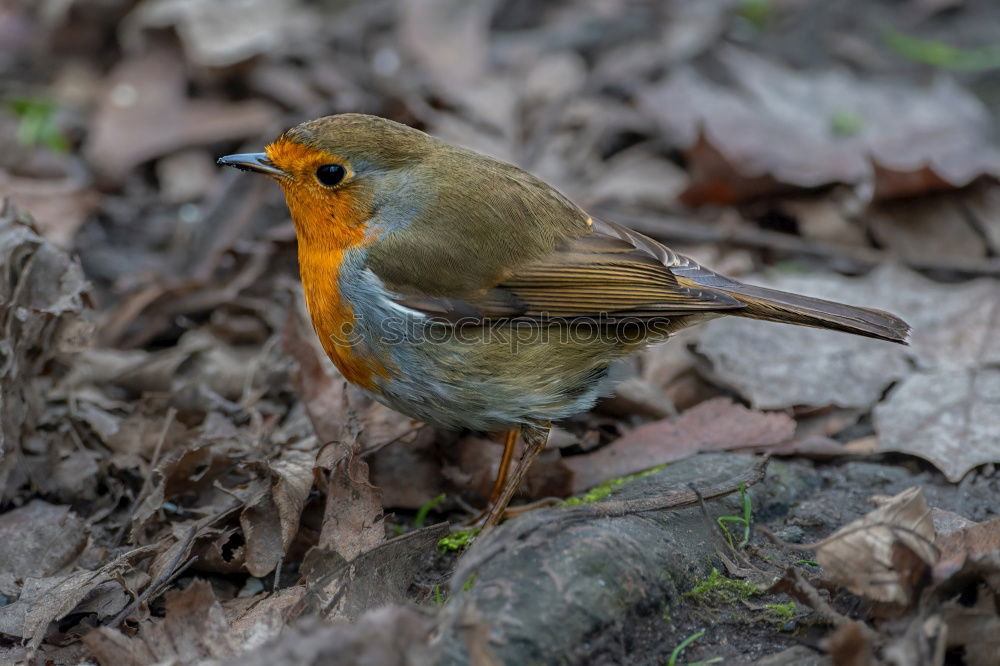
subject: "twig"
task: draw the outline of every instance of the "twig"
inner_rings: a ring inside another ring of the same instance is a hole
[[[151,487],[151,479],[153,474],[170,427],[176,414],[176,408],[170,407],[166,415],[165,420],[150,460],[149,473],[145,476],[143,484],[132,505],[129,515],[129,519],[127,523],[123,523],[119,528],[113,540],[114,544],[120,544],[123,535],[126,529],[132,522],[135,512],[145,499]]]
[[[563,515],[570,518],[607,517],[621,516],[651,511],[682,508],[696,504],[702,499],[713,499],[738,491],[741,483],[748,487],[764,480],[769,458],[763,458],[750,469],[733,478],[712,486],[694,490],[687,488],[648,498],[609,500],[563,509]]]
[[[198,557],[193,557],[185,563],[181,563],[188,553],[198,531],[197,526],[192,526],[189,530],[177,553],[157,579],[147,586],[139,596],[116,616],[108,625],[113,628],[117,627],[138,608],[149,599],[157,597],[158,593],[196,561]]]

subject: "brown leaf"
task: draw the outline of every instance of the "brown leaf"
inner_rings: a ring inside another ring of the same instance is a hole
[[[255,577],[262,577],[272,572],[282,561],[298,531],[300,517],[313,484],[313,469],[316,457],[315,437],[305,442],[303,448],[285,448],[277,458],[267,463],[267,469],[272,480],[270,486],[263,488],[241,513],[240,522],[246,537],[245,563],[248,571]]]
[[[441,662],[436,658],[441,648],[430,645],[434,627],[431,615],[409,606],[395,605],[383,607],[365,614],[352,624],[340,623],[332,625],[309,618],[287,629],[276,638],[263,646],[224,662],[226,666],[273,666],[277,664],[286,664],[298,666],[326,666],[330,664],[377,664],[381,666],[429,666]]]
[[[320,547],[312,549],[303,561],[301,569],[308,591],[298,612],[319,613],[322,617],[353,620],[370,610],[384,605],[405,601],[407,590],[425,565],[427,557],[435,552],[438,541],[449,533],[449,525],[442,523],[396,537],[359,554],[351,560],[346,560],[333,550]]]
[[[248,101],[234,104],[205,100],[190,100],[186,94],[186,80],[183,63],[177,53],[170,50],[152,49],[143,55],[122,61],[111,73],[99,106],[85,151],[86,156],[96,169],[110,179],[119,180],[139,164],[179,149],[259,135],[271,127],[276,118],[273,108],[259,101]]]
[[[987,110],[976,98],[949,79],[938,78],[929,86],[919,87],[890,80],[863,81],[844,70],[798,72],[757,55],[734,48],[717,49],[720,64],[735,86],[722,87],[690,67],[675,68],[662,84],[640,90],[640,100],[672,140],[686,150],[693,183],[681,197],[690,204],[736,203],[797,188],[809,189],[837,183],[851,184],[880,199],[936,189],[964,187],[980,176],[1000,175],[1000,153],[989,141],[990,122]]]
[[[338,450],[341,457],[330,462],[321,463],[329,472],[322,527],[318,546],[338,553],[349,562],[359,555],[370,550],[385,540],[385,528],[383,523],[381,490],[369,483],[368,476],[368,466],[351,450]],[[338,449],[338,445],[328,445],[327,451]]]
[[[969,666],[994,666],[1000,653],[1000,601],[995,590],[984,584],[975,587],[975,604],[970,606],[954,601],[949,601],[942,607],[942,617],[947,626],[947,644],[949,648],[963,648],[963,663]]]
[[[813,296],[885,309],[903,317],[914,327],[909,349],[839,333],[728,318],[713,321],[698,329],[698,350],[711,364],[710,376],[736,389],[758,408],[778,408],[800,405],[821,407],[831,405],[867,407],[876,402],[891,382],[907,376],[914,370],[905,360],[916,356],[918,368],[973,368],[1000,362],[1000,340],[996,310],[1000,303],[999,281],[983,278],[959,284],[941,284],[899,267],[888,266],[876,269],[860,280],[833,275],[776,274],[752,282]]]
[[[990,553],[1000,553],[1000,517],[980,523],[974,523],[943,534],[939,531],[936,543],[941,552],[941,561],[969,558],[973,558]]]
[[[59,428],[39,428],[46,412],[46,399],[49,379],[41,377],[49,361],[61,354],[75,351],[90,344],[90,336],[84,315],[89,307],[88,288],[79,262],[41,237],[28,216],[5,200],[0,205],[0,264],[8,269],[0,272],[0,326],[3,342],[0,346],[0,384],[4,385],[0,399],[0,494],[0,500],[7,500],[38,471],[22,454],[24,441],[34,440],[34,450],[58,450],[58,443],[66,441]],[[32,456],[33,460],[45,463],[44,457]],[[52,475],[50,469],[44,469],[44,475]]]
[[[795,433],[795,422],[785,414],[753,412],[722,397],[701,403],[683,413],[677,421],[662,420],[641,426],[609,445],[592,453],[566,458],[565,463],[573,473],[573,493],[581,492],[608,478],[634,473],[660,464],[685,458],[701,451],[727,450],[775,445],[790,439]]]
[[[843,586],[855,593],[876,601],[907,604],[915,590],[906,584],[910,572],[893,566],[905,560],[897,558],[894,563],[893,552],[897,542],[901,543],[927,565],[933,565],[938,559],[938,552],[934,544],[934,530],[930,512],[920,487],[912,487],[897,495],[875,510],[843,527],[827,538],[810,547],[815,551],[817,561],[823,569],[826,578]]]
[[[61,248],[71,249],[76,232],[90,214],[97,209],[99,199],[97,191],[84,186],[70,178],[64,179],[41,179],[12,177],[0,169],[0,187],[15,204],[31,212],[40,232],[45,238]]]
[[[36,499],[23,506],[0,515],[0,571],[11,573],[18,578],[51,576],[72,565],[88,541],[88,531],[84,522],[66,506],[58,506]]]
[[[873,647],[871,643],[869,634],[863,630],[863,625],[859,622],[853,621],[844,624],[837,628],[834,632],[824,639],[823,646],[830,656],[834,666],[871,666],[873,662]]]
[[[699,333],[697,350],[710,364],[707,373],[710,378],[736,390],[757,409],[775,409],[802,405],[818,407],[867,407],[877,401],[887,386],[907,373],[906,352],[902,347],[836,332],[732,318],[707,323]],[[836,277],[818,277],[769,281],[768,285],[817,296],[824,291],[839,293],[839,300],[883,308],[890,297],[884,293],[896,286],[884,284],[884,272],[859,280]]]
[[[879,438],[878,451],[900,452],[921,457],[935,465],[951,482],[958,482],[971,470],[981,464],[1000,461],[1000,442],[996,435],[1000,430],[1000,369],[983,368],[919,373],[908,377],[890,393],[886,401],[876,406],[874,417]]]
[[[305,35],[292,36],[291,29],[296,23],[308,25],[305,9],[294,0],[243,0],[236,4],[211,0],[190,0],[183,2],[168,0],[144,0],[123,21],[125,39],[133,44],[140,41],[140,30],[159,30],[173,26],[179,35],[187,57],[191,62],[208,67],[223,67],[235,64],[258,54],[265,53],[290,39],[304,39]]]
[[[97,571],[80,570],[67,575],[44,578],[27,578],[17,602],[0,608],[0,632],[28,639],[29,648],[35,649],[40,645],[51,623],[69,614],[91,593],[105,583],[118,580],[134,567],[135,562],[152,554],[154,548],[144,547],[128,552],[109,562]]]
[[[183,664],[199,663],[206,659],[222,659],[238,652],[239,646],[232,637],[229,625],[209,583],[201,580],[196,580],[183,590],[167,591],[164,619],[150,620],[141,625],[136,636],[126,637],[116,630],[104,627],[86,634],[83,639],[91,653],[102,666],[120,665],[125,666],[138,666],[165,661]]]
[[[902,260],[930,265],[952,261],[963,261],[986,257],[989,245],[981,232],[981,226],[970,210],[971,205],[988,203],[986,188],[971,188],[960,193],[945,193],[887,202],[872,207],[866,217],[871,234],[881,247],[886,248]],[[985,215],[987,219],[996,216],[1000,210],[995,207]]]
[[[243,652],[253,650],[279,635],[286,627],[295,607],[301,600],[306,590],[305,586],[299,585],[282,589],[258,599],[229,617],[233,641]],[[223,609],[228,611],[235,601],[244,601],[237,598],[228,604],[223,604]]]

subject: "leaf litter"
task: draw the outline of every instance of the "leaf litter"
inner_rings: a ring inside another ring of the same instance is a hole
[[[759,487],[740,493],[753,518],[800,545],[811,537],[821,571],[790,578],[788,590],[814,613],[790,630],[798,642],[814,620],[836,628],[824,644],[832,657],[931,664],[949,650],[971,664],[988,663],[997,621],[995,493],[996,404],[997,151],[989,108],[969,92],[977,81],[940,72],[921,77],[861,57],[799,69],[782,55],[807,12],[824,34],[809,44],[845,44],[819,6],[781,6],[756,18],[727,2],[608,8],[605,3],[400,3],[230,3],[149,1],[87,12],[16,7],[0,18],[3,35],[45,26],[0,48],[0,67],[53,111],[36,117],[0,112],[0,135],[12,149],[0,159],[0,188],[38,217],[38,226],[7,203],[0,220],[0,309],[0,535],[0,661],[304,663],[448,663],[458,653],[491,664],[513,646],[540,650],[556,633],[581,660],[633,646],[644,659],[666,661],[672,645],[708,627],[684,658],[761,658],[791,646],[792,635],[754,627],[738,609],[707,624],[677,604],[702,563],[758,581],[803,557],[753,539],[747,552],[732,552],[699,513],[741,512],[722,498],[684,515],[662,512],[710,485],[713,449],[782,455]],[[447,524],[418,528],[414,519],[462,521],[486,499],[501,447],[478,434],[444,434],[400,416],[344,383],[318,348],[301,311],[290,230],[276,189],[213,169],[214,155],[258,147],[285,126],[323,113],[360,109],[381,113],[526,166],[605,216],[653,220],[642,228],[715,267],[740,275],[779,262],[757,282],[897,311],[915,324],[909,349],[757,322],[714,321],[636,360],[618,394],[564,424],[518,496],[529,501],[608,487],[611,495],[516,520],[455,556],[437,552]],[[932,503],[911,491],[864,517],[854,487],[893,494],[907,475],[918,477]],[[599,645],[579,622],[546,623],[584,598],[586,613],[608,610]],[[990,25],[990,14],[970,0],[950,13],[952,25]],[[625,549],[641,564],[618,580],[600,574]],[[624,608],[603,597],[609,582],[623,583]],[[914,460],[888,452],[920,456],[944,472],[914,471]],[[689,486],[663,486],[672,468]],[[522,620],[544,607],[553,613],[527,625]],[[567,542],[536,542],[537,528]],[[752,461],[730,453],[734,474]],[[16,136],[50,137],[28,146]]]

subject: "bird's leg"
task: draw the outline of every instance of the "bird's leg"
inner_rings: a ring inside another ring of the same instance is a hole
[[[482,527],[484,521],[501,496],[516,449],[517,438],[520,433],[520,426],[516,426],[505,433],[504,442],[504,448],[487,505],[472,519],[464,524],[468,527]]]
[[[487,510],[496,504],[503,490],[513,456],[516,449],[517,438],[520,433],[520,427],[514,427],[506,432],[504,442],[504,448],[488,503]]]
[[[521,431],[524,442],[524,447],[512,474],[500,484],[500,491],[494,500],[491,496],[491,505],[483,523],[483,530],[488,529],[498,524],[502,518],[509,503],[533,462],[545,447],[551,428],[551,424],[526,425]],[[505,458],[508,450],[505,446]]]

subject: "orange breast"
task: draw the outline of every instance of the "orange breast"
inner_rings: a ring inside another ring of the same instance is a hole
[[[350,302],[343,298],[339,286],[339,272],[343,257],[343,250],[329,251],[318,254],[300,246],[299,256],[302,281],[307,305],[314,327],[324,349],[343,376],[349,381],[370,390],[376,390],[375,376],[388,377],[390,373],[379,360],[367,352],[364,342],[355,333],[356,318]]]
[[[280,139],[266,148],[269,159],[281,168],[293,174],[294,178],[280,180],[287,204],[296,227],[300,272],[307,304],[313,324],[325,351],[346,379],[367,389],[376,390],[375,376],[388,377],[389,373],[385,366],[368,351],[368,347],[355,334],[356,317],[350,302],[340,293],[339,278],[345,254],[349,249],[363,246],[372,240],[366,236],[366,221],[371,217],[373,193],[362,185],[348,182],[336,189],[323,188],[313,176],[318,165],[331,162],[342,163],[341,158],[284,139]]]

